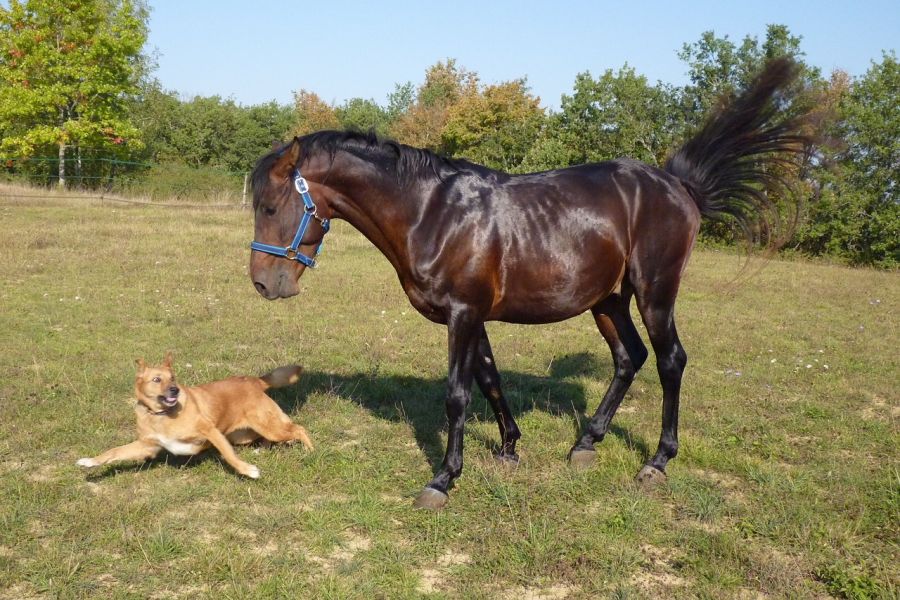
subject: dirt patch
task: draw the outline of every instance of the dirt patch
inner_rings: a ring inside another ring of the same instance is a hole
[[[20,583],[6,589],[0,589],[0,600],[35,600],[45,598],[48,596],[39,594],[38,594],[30,583]]]
[[[205,584],[201,585],[190,585],[184,586],[176,590],[163,590],[153,593],[148,597],[152,600],[167,600],[169,599],[176,600],[201,597],[209,593],[209,586]]]
[[[346,540],[337,548],[333,552],[326,556],[321,556],[311,555],[307,558],[312,562],[321,566],[325,572],[331,574],[342,564],[346,563],[352,560],[358,552],[369,550],[372,543],[370,539],[366,537],[350,531],[346,536]]]
[[[773,547],[755,547],[750,554],[751,562],[751,576],[759,582],[759,588],[778,596],[789,596],[791,592],[800,588],[806,576],[801,560]]]
[[[555,584],[545,587],[518,587],[510,590],[502,596],[506,600],[563,600],[574,597],[579,589],[571,585],[563,584]]]
[[[629,584],[642,592],[644,596],[651,598],[658,598],[671,597],[673,590],[687,586],[688,581],[676,572],[677,568],[678,555],[674,549],[662,548],[645,544],[640,547],[644,560],[640,568],[629,580]]]
[[[279,547],[277,543],[273,540],[269,540],[263,545],[256,545],[251,548],[251,551],[258,555],[262,557],[267,557],[275,555],[279,553]]]
[[[747,483],[741,479],[732,475],[709,469],[701,469],[692,469],[691,473],[705,480],[710,482],[718,489],[722,491],[725,498],[731,502],[741,504],[746,504],[747,499],[745,494],[742,490],[747,487]]]
[[[38,483],[47,483],[56,480],[58,468],[56,465],[44,465],[28,473],[27,478],[30,481]]]
[[[455,566],[459,566],[470,563],[471,559],[468,555],[449,551],[438,558],[437,562],[424,568],[420,572],[420,582],[417,587],[417,591],[426,594],[434,593],[440,589],[447,575],[448,570]]]
[[[874,395],[868,404],[861,409],[860,413],[862,417],[867,420],[883,421],[896,420],[900,419],[900,405],[895,402],[889,402],[885,399],[877,395]]]

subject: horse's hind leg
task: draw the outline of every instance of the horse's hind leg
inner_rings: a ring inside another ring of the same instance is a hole
[[[611,421],[634,377],[646,360],[647,351],[632,321],[629,311],[631,290],[626,281],[621,294],[614,294],[592,308],[592,313],[601,334],[609,345],[615,365],[615,373],[603,399],[580,439],[572,449],[569,458],[574,467],[588,466],[595,458],[594,444],[601,441],[605,437]]]
[[[687,355],[678,337],[674,319],[674,294],[662,294],[661,298],[637,298],[640,311],[657,358],[657,367],[663,391],[662,426],[657,452],[638,473],[637,480],[643,485],[652,485],[665,480],[665,468],[669,460],[676,456],[678,449],[678,419],[681,381],[687,360]]]
[[[518,463],[518,458],[515,448],[517,440],[521,437],[520,431],[512,415],[501,389],[501,382],[485,327],[482,325],[474,366],[475,378],[480,390],[490,404],[497,420],[501,439],[500,449],[496,456],[497,459],[505,462]]]

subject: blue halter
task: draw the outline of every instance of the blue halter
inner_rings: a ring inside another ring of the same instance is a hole
[[[290,246],[286,247],[275,246],[255,241],[251,242],[250,246],[252,250],[263,252],[286,258],[290,260],[295,260],[310,268],[316,268],[317,264],[315,258],[321,250],[324,239],[324,234],[330,230],[330,220],[318,216],[316,206],[310,195],[308,182],[303,178],[298,168],[295,168],[293,178],[294,187],[300,195],[304,204],[304,212],[297,231]],[[306,256],[297,250],[307,230],[310,223],[313,219],[318,220],[323,229],[323,239],[317,247],[313,257]]]

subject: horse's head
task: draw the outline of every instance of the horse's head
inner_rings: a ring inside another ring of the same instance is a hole
[[[253,204],[255,216],[255,241],[250,262],[250,275],[256,289],[266,299],[288,298],[299,293],[298,280],[314,257],[327,229],[327,221],[333,215],[329,199],[332,190],[308,180],[308,198],[305,203],[302,193],[305,185],[297,180],[301,158],[304,158],[304,174],[321,180],[325,167],[309,157],[301,157],[301,142],[296,137],[292,142],[260,159],[253,173]],[[304,228],[303,221],[306,213],[308,222]],[[309,209],[310,199],[314,202],[313,208]]]

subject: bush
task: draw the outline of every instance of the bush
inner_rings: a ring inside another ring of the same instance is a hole
[[[139,195],[155,201],[175,200],[202,203],[222,203],[237,204],[242,201],[243,175],[227,172],[221,169],[207,166],[196,168],[182,164],[169,162],[154,165],[145,172],[118,180],[113,186],[112,191],[130,195]]]

